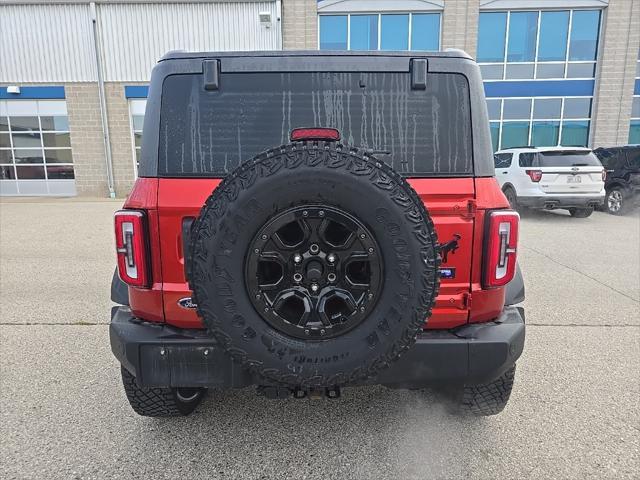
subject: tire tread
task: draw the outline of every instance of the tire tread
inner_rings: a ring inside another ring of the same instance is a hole
[[[175,396],[174,389],[167,387],[142,387],[138,385],[136,378],[123,367],[121,367],[122,380],[127,399],[135,412],[142,416],[155,417],[168,417],[188,415],[197,405],[199,401],[195,401],[188,404],[181,402]]]

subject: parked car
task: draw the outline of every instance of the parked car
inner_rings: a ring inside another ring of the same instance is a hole
[[[192,413],[208,388],[257,387],[258,392],[271,398],[316,396],[338,397],[342,387],[376,384],[397,388],[441,387],[456,411],[479,415],[495,415],[505,407],[513,386],[516,362],[524,347],[524,285],[516,263],[519,215],[511,210],[495,178],[483,85],[477,64],[463,52],[427,53],[310,52],[174,53],[165,56],[153,70],[145,118],[139,176],[122,210],[114,214],[118,270],[113,282],[110,333],[112,351],[119,361],[126,395],[135,412],[152,417]]]
[[[594,152],[608,172],[605,184],[606,195],[604,207],[610,214],[619,215],[629,210],[634,206],[638,206],[640,202],[640,145],[629,145],[625,146],[596,148]]]
[[[526,207],[536,209],[567,209],[573,217],[583,218],[590,216],[595,208],[603,205],[605,196],[604,183],[606,173],[601,163],[590,149],[578,147],[542,147],[527,146],[504,149],[494,154],[496,176],[512,208]]]

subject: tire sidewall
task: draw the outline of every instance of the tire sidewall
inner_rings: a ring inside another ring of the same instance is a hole
[[[190,281],[199,312],[210,331],[234,359],[267,379],[292,385],[340,385],[354,382],[371,376],[394,360],[411,345],[430,313],[438,287],[436,243],[434,230],[424,207],[407,185],[388,168],[379,163],[372,168],[373,160],[363,160],[361,152],[335,153],[345,161],[328,166],[327,160],[318,162],[309,150],[289,150],[275,158],[264,157],[244,166],[236,177],[220,185],[207,203],[195,227],[191,253]],[[254,308],[245,285],[245,259],[255,236],[268,220],[284,209],[300,205],[321,205],[338,207],[357,217],[374,235],[382,254],[383,286],[371,314],[350,331],[329,340],[307,341],[287,336],[270,326]],[[369,174],[357,174],[348,162],[355,162]],[[269,170],[279,163],[276,171]]]

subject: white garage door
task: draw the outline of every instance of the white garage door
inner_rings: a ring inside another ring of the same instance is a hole
[[[73,161],[66,104],[65,100],[0,100],[0,195],[58,195],[67,196],[76,194]]]

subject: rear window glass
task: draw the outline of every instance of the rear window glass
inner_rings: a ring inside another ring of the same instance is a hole
[[[627,151],[627,158],[628,158],[627,162],[628,168],[636,170],[640,170],[640,148],[633,148],[628,150]]]
[[[537,160],[540,167],[560,167],[583,166],[600,166],[601,164],[597,157],[592,152],[572,151],[550,151],[548,152],[539,152]]]
[[[609,169],[615,170],[624,167],[625,161],[626,160],[624,151],[620,149],[600,149],[594,152],[603,165]]]
[[[159,173],[164,176],[222,176],[262,151],[288,142],[291,130],[300,127],[331,127],[339,130],[343,142],[371,150],[401,173],[414,176],[427,175],[460,176],[473,174],[469,88],[466,78],[459,74],[429,74],[426,90],[411,90],[409,73],[344,73],[336,72],[314,73],[265,73],[223,73],[220,78],[220,90],[204,90],[202,75],[174,75],[166,78],[163,85],[159,147]]]

